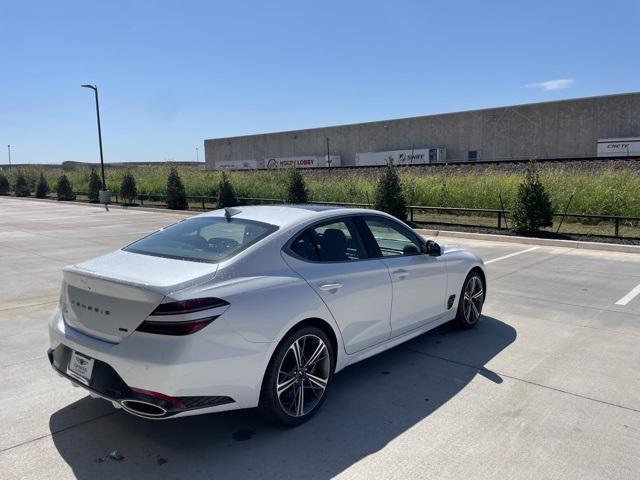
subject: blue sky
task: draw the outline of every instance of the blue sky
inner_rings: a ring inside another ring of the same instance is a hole
[[[12,144],[12,161],[23,163],[58,163],[66,160],[98,161],[94,103],[91,91],[78,87],[85,82],[99,85],[106,161],[194,160],[197,146],[203,161],[203,139],[303,128],[640,90],[637,28],[640,23],[640,2],[560,1],[517,2],[467,1],[411,1],[179,2],[108,1],[98,2],[0,0],[0,164],[6,163],[6,144]]]

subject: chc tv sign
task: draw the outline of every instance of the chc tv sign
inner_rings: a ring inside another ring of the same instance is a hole
[[[617,138],[597,139],[597,157],[612,157],[635,156],[640,156],[640,137],[634,137],[630,138]]]

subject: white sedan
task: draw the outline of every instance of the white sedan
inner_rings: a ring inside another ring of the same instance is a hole
[[[303,205],[238,207],[201,214],[162,229],[115,252],[65,268],[59,306],[50,320],[49,360],[58,373],[119,408],[142,417],[159,419],[260,406],[271,418],[285,425],[297,425],[319,411],[335,373],[348,366],[453,320],[463,328],[473,327],[479,320],[487,288],[483,261],[470,252],[424,240],[405,224],[380,211]]]

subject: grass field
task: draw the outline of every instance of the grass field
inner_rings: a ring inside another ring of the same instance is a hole
[[[554,209],[561,212],[574,190],[575,195],[569,208],[570,212],[586,214],[640,216],[640,162],[585,162],[558,164],[539,164],[540,176],[551,197]],[[508,166],[444,166],[436,168],[399,168],[408,204],[417,205],[484,208],[500,208],[499,191],[503,195],[505,209],[510,209],[518,186],[522,179],[524,166],[512,164]],[[375,184],[381,169],[303,171],[312,200],[363,203],[373,202]],[[267,171],[228,172],[238,196],[283,199],[286,195],[286,171]],[[199,170],[192,167],[180,167],[179,172],[189,195],[216,196],[220,172]],[[136,179],[139,193],[164,195],[169,167],[160,165],[132,168],[132,172]],[[86,191],[88,187],[89,167],[80,167],[65,171],[76,191]],[[62,169],[40,169],[36,167],[23,167],[22,171],[33,186],[42,170],[53,188]],[[107,168],[108,187],[113,191],[118,191],[125,167]],[[16,169],[4,172],[13,185]]]

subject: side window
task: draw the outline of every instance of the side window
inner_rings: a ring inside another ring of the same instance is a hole
[[[309,231],[305,231],[303,234],[298,237],[291,245],[291,250],[299,256],[308,260],[315,261],[319,261],[318,251]]]
[[[412,255],[421,254],[421,249],[420,245],[415,237],[403,227],[385,219],[380,219],[373,217],[364,217],[364,221],[371,233],[380,250],[382,256],[387,257],[391,256]]]
[[[310,234],[315,240],[320,258],[320,261],[326,262],[333,261],[345,261],[362,259],[366,257],[358,237],[354,234],[355,228],[350,220],[344,220],[326,224],[310,229]]]
[[[352,221],[347,219],[324,224],[310,228],[296,238],[291,246],[291,250],[298,255],[308,260],[326,262],[351,261],[367,258],[359,238],[355,233],[355,228],[352,223]]]

